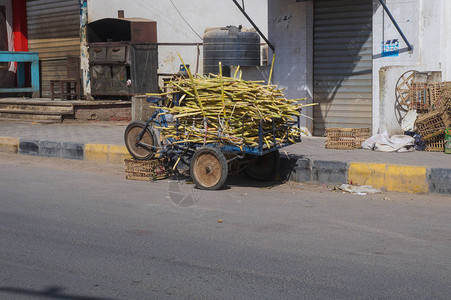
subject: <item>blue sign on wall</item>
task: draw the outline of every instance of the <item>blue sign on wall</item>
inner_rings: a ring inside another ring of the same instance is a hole
[[[399,56],[399,42],[397,39],[393,39],[393,40],[382,41],[382,57],[397,56]]]

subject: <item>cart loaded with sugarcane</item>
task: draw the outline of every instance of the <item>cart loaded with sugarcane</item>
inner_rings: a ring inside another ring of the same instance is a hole
[[[258,180],[272,180],[278,171],[280,163],[279,149],[283,147],[300,141],[301,131],[299,125],[302,107],[309,106],[300,103],[300,99],[288,100],[277,86],[260,81],[243,81],[238,68],[233,77],[225,77],[221,74],[205,76],[193,75],[187,67],[188,76],[175,78],[167,83],[168,92],[160,94],[148,94],[148,100],[154,112],[147,122],[139,121],[131,122],[125,132],[125,144],[131,155],[137,160],[164,159],[169,170],[189,173],[198,188],[209,190],[220,189],[225,184],[228,174],[244,171],[250,178]]]

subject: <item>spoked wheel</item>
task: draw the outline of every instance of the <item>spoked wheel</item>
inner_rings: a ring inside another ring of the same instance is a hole
[[[270,181],[274,179],[280,167],[280,155],[278,149],[261,156],[257,156],[254,162],[244,169],[244,172],[251,178],[255,180],[262,181]]]
[[[396,104],[400,106],[403,110],[408,111],[410,108],[411,101],[410,96],[409,94],[412,83],[414,81],[417,71],[413,70],[410,70],[401,75],[396,84],[395,90]]]
[[[397,122],[401,125],[407,113],[411,107],[410,90],[412,83],[415,79],[417,72],[416,70],[409,70],[401,75],[396,84],[395,89],[395,101],[394,112]]]
[[[190,173],[197,187],[204,190],[216,190],[223,187],[227,179],[228,169],[227,161],[221,151],[213,147],[202,147],[194,153],[190,167]]]
[[[148,160],[154,157],[156,151],[148,146],[157,146],[158,142],[155,135],[150,128],[146,128],[141,140],[138,140],[140,134],[146,126],[146,123],[142,121],[136,121],[129,124],[126,129],[124,136],[125,142],[126,147],[129,152],[135,159],[140,160]]]

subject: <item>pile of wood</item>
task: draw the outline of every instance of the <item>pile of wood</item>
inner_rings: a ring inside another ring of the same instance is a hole
[[[275,136],[273,130],[287,125],[292,125],[301,114],[301,108],[312,105],[301,104],[299,99],[290,100],[285,98],[283,93],[276,85],[268,85],[261,81],[247,81],[240,78],[237,71],[234,77],[226,77],[219,75],[202,76],[198,75],[194,76],[188,71],[189,78],[179,77],[167,83],[170,92],[164,94],[171,102],[167,109],[169,113],[173,114],[178,125],[160,128],[164,136],[174,138],[178,142],[211,143],[230,144],[238,146],[250,146],[255,147],[259,145],[259,125],[265,133],[262,140],[264,147],[270,148],[282,143],[294,143],[300,134],[300,130],[294,126],[281,130],[276,131]]]

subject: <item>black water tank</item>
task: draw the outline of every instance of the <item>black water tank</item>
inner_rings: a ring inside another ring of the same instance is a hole
[[[232,26],[227,27],[213,28],[206,28],[203,38],[203,73],[207,74],[211,73],[215,74],[219,74],[219,62],[221,62],[223,67],[223,75],[230,76],[230,66],[260,66],[260,36],[253,30],[245,30],[240,27]]]

